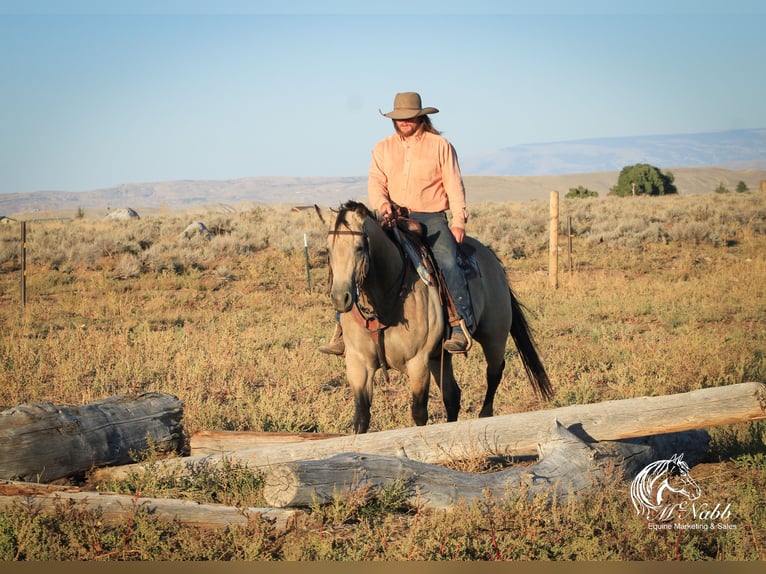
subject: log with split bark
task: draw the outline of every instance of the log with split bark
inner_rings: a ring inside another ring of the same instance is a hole
[[[459,504],[485,500],[489,496],[523,495],[530,499],[539,496],[565,501],[571,496],[579,496],[595,486],[619,480],[631,479],[650,462],[684,451],[685,459],[692,464],[704,458],[709,440],[707,432],[698,430],[623,441],[607,441],[589,444],[566,429],[557,420],[541,438],[538,463],[527,466],[521,465],[505,470],[483,474],[460,471],[398,457],[352,453],[345,453],[321,460],[299,461],[277,465],[266,472],[264,480],[264,498],[271,507],[301,507],[332,502],[333,498],[347,496],[354,492],[372,498],[388,486],[399,483],[410,505],[433,509],[449,509]]]
[[[245,449],[258,446],[291,443],[320,440],[345,436],[341,434],[301,432],[295,433],[286,432],[248,431],[216,431],[202,430],[193,434],[190,439],[190,452],[192,456],[198,455],[217,454]]]
[[[184,442],[182,422],[183,406],[180,400],[172,395],[157,393],[146,393],[135,396],[118,396],[81,406],[56,405],[49,403],[23,405],[0,412],[0,479],[47,482],[84,473],[98,466],[127,464],[135,461],[134,455],[152,447],[157,453],[180,453]]]
[[[396,457],[402,453],[411,460],[428,463],[442,463],[452,460],[499,456],[536,456],[539,434],[546,432],[552,420],[557,419],[562,426],[586,442],[609,441],[686,431],[766,418],[766,384],[752,382],[704,389],[671,395],[625,399],[477,419],[415,427],[299,443],[261,446],[213,455],[196,456],[160,461],[167,471],[183,473],[199,464],[217,464],[225,460],[235,461],[253,468],[264,468],[297,460],[314,460],[351,452]],[[95,481],[123,478],[135,468],[133,464],[123,467],[99,469],[91,475]]]

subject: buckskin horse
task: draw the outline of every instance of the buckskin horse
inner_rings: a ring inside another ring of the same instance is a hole
[[[363,203],[348,201],[340,207],[328,232],[328,244],[330,275],[330,297],[344,333],[346,373],[355,401],[354,432],[365,433],[369,429],[374,377],[379,369],[394,368],[409,377],[411,396],[411,416],[416,425],[426,425],[431,376],[440,387],[448,421],[457,421],[461,394],[453,372],[451,355],[441,351],[447,320],[437,287],[420,279],[411,259]],[[480,343],[487,363],[486,375],[487,387],[479,417],[492,416],[494,398],[505,367],[505,350],[508,334],[512,336],[532,387],[540,398],[548,399],[554,396],[549,379],[537,351],[521,306],[509,285],[502,264],[491,250],[473,238],[466,237],[464,242],[474,249],[479,273],[468,281],[477,323],[472,338]]]

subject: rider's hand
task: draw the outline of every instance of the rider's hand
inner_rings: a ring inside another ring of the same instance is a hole
[[[465,230],[462,228],[455,227],[451,227],[451,231],[457,243],[460,244],[462,243],[465,236]]]
[[[393,210],[392,206],[390,202],[384,202],[380,208],[380,215],[384,221],[389,221],[392,216]]]

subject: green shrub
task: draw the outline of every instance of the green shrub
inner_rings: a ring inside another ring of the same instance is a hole
[[[748,187],[745,183],[745,182],[740,180],[737,184],[736,189],[735,187],[736,192],[741,193],[746,192],[748,191]]]
[[[576,188],[570,188],[568,192],[565,197],[568,198],[579,198],[598,197],[598,192],[590,190],[581,185]]]
[[[714,189],[715,193],[722,194],[729,193],[729,189],[727,188],[723,182],[720,182],[718,186]]]
[[[638,164],[624,167],[619,174],[617,185],[610,190],[610,194],[622,197],[643,195],[658,196],[678,193],[674,183],[674,177],[671,172],[663,173],[659,168],[646,164]]]

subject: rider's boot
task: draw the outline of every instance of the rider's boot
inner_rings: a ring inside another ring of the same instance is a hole
[[[330,341],[325,345],[318,347],[319,352],[341,356],[344,355],[345,349],[345,344],[343,338],[343,333],[342,328],[339,323],[337,323]]]
[[[461,326],[454,326],[451,330],[450,338],[443,343],[443,349],[452,354],[457,354],[466,353],[468,349],[468,340]]]

